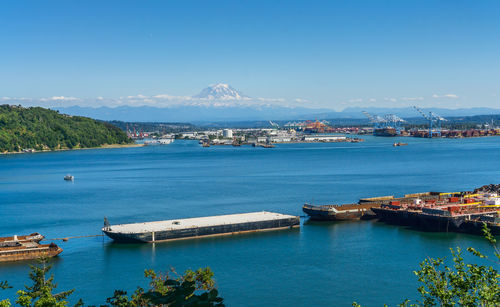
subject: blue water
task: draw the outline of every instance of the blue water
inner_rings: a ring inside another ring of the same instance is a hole
[[[167,146],[73,151],[0,156],[0,235],[24,234],[37,231],[51,238],[99,234],[105,215],[112,224],[267,210],[300,215],[303,202],[326,203],[352,203],[363,197],[434,191],[461,191],[492,183],[500,183],[500,137],[453,140],[375,138],[368,135],[364,143],[284,144],[272,149],[245,147],[238,148],[218,146],[203,148],[195,142],[179,141]],[[305,222],[300,229],[166,243],[121,245],[102,237],[74,239],[57,243],[65,250],[54,262],[53,272],[61,290],[76,288],[72,301],[80,297],[88,304],[99,304],[112,295],[114,289],[134,290],[137,285],[146,286],[143,269],[167,270],[172,267],[181,272],[189,268],[211,266],[219,289],[228,306],[349,306],[354,300],[366,306],[394,305],[406,298],[415,299],[417,282],[412,272],[425,257],[449,256],[449,247],[471,246],[488,251],[488,246],[481,237],[451,233],[425,233],[372,221],[364,222],[317,223]],[[8,280],[17,290],[27,283],[28,262],[0,264],[0,280]],[[0,297],[15,297],[14,290],[0,291]],[[76,176],[73,184],[62,179],[68,172]],[[395,141],[408,142],[409,146],[393,147]]]

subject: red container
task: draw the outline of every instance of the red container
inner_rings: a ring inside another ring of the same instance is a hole
[[[458,206],[449,206],[448,209],[449,212],[455,212],[459,211],[460,207]]]
[[[457,197],[450,197],[449,199],[449,203],[450,202],[454,203],[459,201],[459,198]]]
[[[468,199],[465,199],[465,203],[467,204],[475,202],[475,199],[470,198],[466,198]]]
[[[400,205],[400,201],[390,201],[390,205],[396,205],[396,206]]]

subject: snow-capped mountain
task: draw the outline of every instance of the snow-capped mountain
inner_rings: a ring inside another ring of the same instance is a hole
[[[198,94],[191,97],[198,99],[215,100],[247,100],[251,98],[245,95],[244,95],[238,91],[227,84],[221,83],[217,83],[219,84],[211,85],[203,90]]]
[[[192,96],[178,96],[167,94],[127,96],[116,98],[84,98],[57,96],[46,98],[20,98],[0,97],[0,104],[22,105],[26,107],[39,106],[55,109],[65,114],[85,116],[103,120],[143,121],[176,122],[181,121],[185,122],[261,120],[320,119],[343,118],[364,118],[361,111],[365,111],[375,114],[385,114],[389,113],[408,118],[418,116],[413,108],[408,107],[398,108],[385,108],[351,107],[338,112],[328,108],[314,108],[306,101],[298,99],[288,100],[281,98],[248,97],[229,85],[222,83],[218,83],[202,90],[199,94]],[[492,114],[499,114],[499,109],[483,108],[449,110],[432,108],[432,111],[445,117],[450,116],[458,116]]]

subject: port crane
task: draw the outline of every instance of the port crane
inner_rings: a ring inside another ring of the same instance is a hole
[[[435,135],[436,136],[441,137],[441,130],[442,122],[447,120],[439,115],[438,115],[431,111],[427,114],[415,105],[414,107],[425,119],[429,121],[429,132],[428,137],[431,138]],[[433,126],[435,129],[435,131],[433,131]]]
[[[376,135],[376,131],[377,129],[381,129],[385,123],[385,120],[381,117],[377,115],[372,115],[369,113],[365,111],[362,111],[362,112],[369,120],[369,122],[373,124],[373,135]]]
[[[278,129],[279,129],[279,125],[278,124],[271,121],[269,121],[269,123],[273,128]]]
[[[372,122],[374,126],[374,130],[373,132],[375,136],[376,134],[376,130],[379,129],[387,129],[387,128],[391,129],[393,128],[396,132],[397,135],[401,134],[401,124],[406,121],[405,120],[393,114],[387,114],[383,117],[382,117],[378,115],[373,115],[365,111],[361,111],[369,120],[371,124]]]
[[[387,114],[384,118],[386,123],[386,127],[387,127],[391,126],[394,127],[398,135],[401,133],[401,124],[405,122],[403,119],[393,114]]]
[[[373,123],[374,127],[374,129],[378,129],[383,128],[386,123],[386,120],[383,118],[377,115],[372,115],[369,113],[365,111],[362,111],[363,114],[369,119],[370,123]]]

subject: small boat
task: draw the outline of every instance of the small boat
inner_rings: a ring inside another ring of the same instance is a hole
[[[267,144],[261,144],[260,146],[264,148],[273,148],[276,146],[270,143]]]
[[[158,139],[159,144],[162,145],[166,145],[170,144],[174,142],[174,139],[172,138],[160,138],[162,139]]]
[[[64,175],[64,180],[69,181],[74,181],[74,176],[69,174],[68,173],[65,177]]]
[[[404,146],[409,145],[407,143],[397,142],[398,143],[394,143],[393,146],[396,147],[400,146]]]
[[[144,141],[144,145],[148,146],[149,145],[166,145],[170,144],[175,141],[174,140],[173,138],[161,138],[157,139],[153,139]]]

